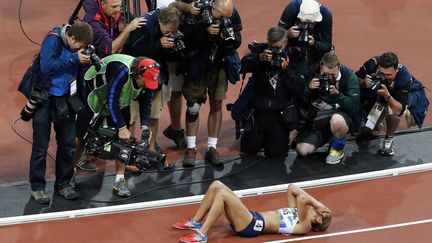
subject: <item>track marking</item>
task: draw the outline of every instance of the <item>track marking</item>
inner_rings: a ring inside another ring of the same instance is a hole
[[[380,230],[396,228],[408,226],[421,224],[432,223],[432,219],[429,219],[425,220],[415,221],[404,223],[396,224],[383,226],[368,228],[361,229],[348,231],[326,234],[313,236],[307,236],[299,238],[295,238],[282,240],[270,241],[266,241],[266,243],[274,243],[291,242],[308,240],[321,238],[330,237],[336,236],[353,234]]]

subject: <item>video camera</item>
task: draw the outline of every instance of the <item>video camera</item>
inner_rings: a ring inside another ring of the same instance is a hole
[[[375,94],[378,90],[382,88],[381,85],[382,84],[387,85],[387,79],[383,73],[382,72],[378,72],[370,75],[372,80],[372,82],[368,85],[367,89],[371,91],[371,92]]]
[[[215,24],[219,26],[220,32],[223,40],[227,41],[231,40],[235,40],[235,37],[234,32],[232,28],[232,24],[230,19],[228,18],[222,18],[220,19],[215,19],[213,22],[213,24]]]
[[[335,85],[336,83],[336,78],[332,75],[327,73],[322,73],[324,74],[320,74],[318,77],[320,83],[318,91],[320,96],[321,97],[323,98],[329,96],[330,94],[330,85]]]
[[[298,22],[296,25],[296,26],[300,32],[299,36],[298,37],[298,42],[300,46],[305,46],[309,45],[309,31],[311,28],[311,23],[309,22]]]
[[[82,52],[85,56],[86,55],[90,56],[90,60],[93,66],[94,65],[96,69],[96,71],[99,71],[101,68],[103,64],[103,62],[95,52],[96,49],[95,48],[93,45],[88,45],[86,49]]]
[[[103,159],[114,160],[119,160],[127,165],[135,164],[141,171],[150,168],[155,168],[159,170],[163,168],[166,158],[165,154],[160,153],[148,150],[146,142],[139,143],[134,139],[127,141],[120,140],[117,136],[117,129],[104,125],[97,129],[90,127],[84,137],[84,146],[87,153]]]
[[[24,108],[22,110],[20,114],[23,121],[29,121],[33,116],[35,111],[42,102],[48,100],[48,91],[45,89],[35,86],[33,89],[30,97]]]
[[[211,11],[213,0],[195,0],[194,3],[195,7],[200,9],[200,14],[201,20],[200,20],[202,23],[207,24],[209,25],[213,23],[213,17]]]
[[[174,44],[176,51],[181,51],[185,49],[185,44],[183,40],[184,36],[183,33],[178,30],[176,30],[176,31],[169,34],[168,37],[173,39],[174,43]]]

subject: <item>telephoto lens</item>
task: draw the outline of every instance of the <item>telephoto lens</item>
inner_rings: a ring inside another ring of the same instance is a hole
[[[29,99],[25,107],[22,110],[20,114],[23,121],[29,121],[33,116],[33,115],[39,104],[39,102],[35,101],[31,99]]]

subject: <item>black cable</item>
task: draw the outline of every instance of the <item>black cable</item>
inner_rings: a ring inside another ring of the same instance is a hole
[[[27,39],[34,44],[39,45],[37,46],[41,46],[41,44],[37,43],[30,38],[26,33],[24,30],[22,25],[21,14],[22,0],[20,0],[19,5],[18,14],[19,24],[22,32]]]
[[[123,202],[137,197],[148,193],[153,191],[170,188],[179,186],[190,185],[194,184],[203,183],[216,180],[220,180],[242,172],[257,164],[265,158],[261,158],[249,164],[246,167],[234,172],[226,174],[226,175],[220,177],[207,179],[196,181],[182,183],[178,183],[165,186],[157,187],[143,191],[139,193],[133,195],[127,198],[120,199],[116,200],[111,200],[107,201],[101,200],[88,199],[83,197],[78,197],[78,199],[89,202],[104,203],[112,203]],[[239,156],[238,159],[240,158]]]
[[[33,143],[33,142],[26,138],[22,135],[16,130],[16,123],[18,120],[22,120],[21,117],[17,117],[19,118],[16,118],[13,122],[11,126],[13,131],[14,131],[14,133],[24,140],[28,142],[28,143],[32,145]],[[52,158],[55,162],[57,160],[47,151],[48,156]]]

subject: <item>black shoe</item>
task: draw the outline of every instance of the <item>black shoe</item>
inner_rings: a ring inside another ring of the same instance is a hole
[[[55,191],[55,193],[60,195],[64,197],[65,199],[70,200],[77,198],[78,194],[76,192],[71,186],[68,186],[60,190]]]
[[[205,159],[208,163],[209,162],[214,165],[222,165],[223,163],[222,159],[217,150],[213,147],[209,147],[206,152],[205,155]]]
[[[183,129],[177,130],[173,130],[171,124],[170,126],[166,128],[163,132],[163,135],[172,140],[173,140],[177,147],[182,148],[186,148],[186,143],[185,134]]]

